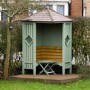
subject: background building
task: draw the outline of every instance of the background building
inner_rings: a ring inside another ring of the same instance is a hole
[[[84,0],[84,16],[89,17],[90,17],[90,0]]]
[[[52,9],[65,16],[78,17],[86,16],[89,17],[90,15],[90,10],[89,12],[90,8],[90,0],[37,0],[33,2],[36,3],[40,3],[38,4],[47,6]],[[2,12],[2,8],[0,8],[0,20],[5,20],[6,19],[6,15]],[[23,17],[23,15],[18,15],[17,18],[19,18]],[[36,12],[38,10],[35,10],[35,14]],[[25,16],[27,16],[26,14]]]
[[[69,16],[70,8],[70,6],[71,0],[42,0],[42,4],[48,6],[59,13],[66,16]]]
[[[69,16],[70,8],[70,4],[71,0],[45,0],[39,1],[41,0],[36,0],[35,3],[40,3],[38,4],[49,6],[49,8],[53,9],[54,10],[63,15],[68,16]],[[0,21],[3,20],[5,21],[6,20],[6,16],[5,13],[2,12],[2,6],[0,9]],[[20,17],[22,16],[24,15],[20,15]],[[35,12],[36,12],[36,11],[35,10]],[[18,17],[19,17],[19,16],[18,15]]]
[[[70,13],[71,11],[71,16],[76,17],[78,17],[79,15],[79,17],[82,16],[83,16],[83,0],[71,0],[71,9]]]

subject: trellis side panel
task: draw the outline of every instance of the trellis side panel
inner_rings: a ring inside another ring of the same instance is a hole
[[[23,48],[22,53],[23,56],[22,61],[22,74],[26,73],[25,72],[25,69],[33,69],[33,73],[35,76],[36,72],[36,24],[34,23],[27,22],[23,22],[22,25],[22,50]]]

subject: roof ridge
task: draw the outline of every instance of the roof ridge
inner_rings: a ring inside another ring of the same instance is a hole
[[[54,21],[53,17],[52,16],[52,15],[49,10],[51,9],[47,8],[48,13],[52,21]]]

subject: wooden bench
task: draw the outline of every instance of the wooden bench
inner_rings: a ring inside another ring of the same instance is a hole
[[[71,63],[70,61],[63,61],[63,60],[62,56],[63,58],[62,54],[63,56],[62,51],[62,47],[58,46],[37,46],[36,49],[36,59],[37,63],[40,61],[45,60],[50,61],[51,60],[56,62],[56,65],[62,66],[62,74],[65,75],[65,69],[69,69],[69,73],[71,73],[72,72]]]
[[[36,61],[38,62],[40,60],[50,60],[54,61],[58,63],[62,63],[62,47],[58,46],[37,46],[36,49]]]

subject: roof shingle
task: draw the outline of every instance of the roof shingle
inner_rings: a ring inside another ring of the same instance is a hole
[[[51,9],[48,9],[48,8],[44,10],[36,13],[37,14],[34,14],[22,20],[24,21],[28,21],[41,22],[60,22],[71,21],[73,20],[69,18],[62,15]]]

